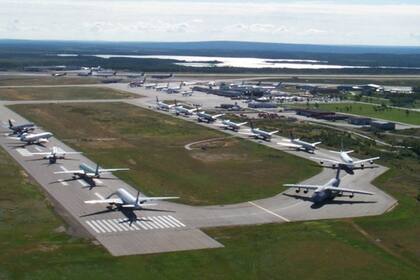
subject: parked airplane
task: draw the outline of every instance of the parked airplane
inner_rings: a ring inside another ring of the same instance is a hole
[[[251,136],[257,139],[261,139],[265,141],[271,141],[272,135],[275,135],[273,134],[278,133],[278,130],[269,132],[261,129],[257,128],[254,127],[252,122],[250,122],[251,128],[250,132],[239,132],[242,134]]]
[[[316,150],[316,146],[322,143],[323,142],[317,142],[311,143],[304,141],[303,141],[298,138],[294,138],[292,134],[290,136],[290,140],[287,142],[280,142],[277,144],[284,146],[292,148],[296,148],[298,150],[304,150],[307,152],[315,153],[313,152]]]
[[[142,85],[145,87],[143,88],[150,89],[155,88],[157,85],[157,83],[148,83],[150,84],[146,84]]]
[[[192,96],[193,95],[193,91],[191,90],[187,91],[185,91],[181,92],[182,96]]]
[[[49,132],[45,132],[41,133],[35,134],[28,133],[24,133],[19,137],[10,137],[13,139],[18,140],[22,142],[25,142],[25,145],[38,144],[40,144],[47,143],[49,138],[53,136],[53,134]]]
[[[223,120],[221,125],[220,126],[225,129],[228,129],[234,131],[238,131],[240,128],[242,126],[248,123],[246,122],[238,123],[228,120]]]
[[[145,84],[146,80],[146,78],[142,79],[144,80],[136,80],[129,83],[129,87],[141,87]]]
[[[129,214],[128,216],[130,224],[138,219],[132,211],[145,209],[144,206],[153,206],[156,204],[149,204],[146,202],[153,201],[177,199],[180,197],[144,197],[140,196],[140,192],[137,193],[137,196],[134,196],[124,189],[120,188],[114,193],[113,193],[104,199],[94,200],[85,201],[86,204],[107,204],[111,207],[115,205],[118,210],[122,211],[127,210],[132,212],[124,214]],[[108,211],[113,211],[113,209],[109,209]],[[111,197],[116,196],[115,199]]]
[[[171,87],[168,86],[166,89],[164,89],[168,94],[179,93],[181,90],[183,85],[182,82],[181,82],[179,86]]]
[[[321,161],[319,162],[323,165],[325,161],[331,163],[333,168],[337,167],[342,169],[346,171],[346,172],[350,174],[354,174],[354,170],[359,169],[364,169],[365,167],[365,163],[368,163],[373,164],[374,161],[380,159],[380,157],[376,157],[360,160],[356,160],[356,161],[349,156],[350,153],[355,152],[352,150],[348,151],[344,151],[342,150],[338,152],[336,151],[329,151],[333,153],[339,154],[340,160],[336,160],[324,158],[312,157],[311,158]]]
[[[174,107],[175,107],[175,104],[167,104],[163,102],[159,101],[158,97],[156,97],[156,101],[157,107],[158,110],[169,111]]]
[[[165,84],[167,85],[159,85],[155,86],[155,90],[160,91],[166,90],[169,86],[169,83]]]
[[[224,115],[225,114],[219,114],[213,115],[209,114],[204,111],[199,111],[199,107],[197,105],[196,115],[197,113],[198,119],[197,117],[198,122],[202,122],[211,123],[216,121],[217,119],[218,118]]]
[[[373,195],[374,193],[361,190],[352,189],[339,187],[341,181],[339,176],[340,172],[340,168],[337,169],[336,177],[328,181],[326,184],[322,185],[295,184],[283,184],[287,187],[296,188],[296,193],[299,193],[302,188],[304,193],[308,193],[309,190],[313,190],[314,192],[310,199],[315,204],[324,202],[329,199],[332,199],[337,196],[341,196],[347,193],[351,199],[356,194]]]
[[[116,171],[126,171],[130,169],[126,168],[121,168],[107,169],[103,169],[99,168],[99,164],[94,168],[84,163],[83,163],[79,165],[80,170],[70,170],[54,172],[54,174],[73,174],[74,179],[78,177],[81,178],[89,178],[87,179],[96,178],[100,178],[101,174],[104,173],[110,173]]]
[[[151,78],[158,79],[166,79],[174,77],[174,74],[172,73],[170,74],[159,74],[151,75]]]
[[[43,159],[47,159],[49,160],[49,164],[55,164],[57,161],[57,159],[65,159],[65,156],[71,154],[81,154],[81,152],[67,152],[62,149],[58,147],[54,146],[51,150],[50,152],[43,152],[31,153],[31,155],[39,155],[44,156]]]
[[[196,110],[197,110],[196,108],[192,109],[188,109],[184,107],[181,105],[177,105],[177,102],[175,102],[175,107],[174,107],[176,115],[180,115],[189,116],[193,115]]]
[[[66,76],[68,74],[65,72],[58,72],[56,73],[55,73],[50,74],[54,77]]]
[[[26,133],[35,129],[35,125],[32,123],[28,123],[17,125],[15,125],[11,122],[13,121],[9,119],[8,121],[9,125],[8,127],[11,131],[12,129],[12,134],[19,134]]]

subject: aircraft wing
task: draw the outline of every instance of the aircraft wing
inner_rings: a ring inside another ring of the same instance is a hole
[[[93,200],[85,201],[86,204],[123,204],[123,201],[119,198],[111,198],[107,199]]]
[[[321,144],[323,142],[316,142],[312,143],[313,147],[314,146]]]
[[[9,139],[16,140],[21,140],[21,138],[19,137],[8,137]]]
[[[294,188],[301,188],[315,190],[322,187],[323,186],[315,185],[298,184],[284,184],[283,186]]]
[[[224,115],[225,114],[218,114],[211,116],[214,118],[218,118]]]
[[[354,161],[353,164],[361,164],[363,163],[372,161],[380,159],[380,157],[373,157],[375,158],[363,159],[365,160]]]
[[[310,158],[324,162],[328,162],[334,164],[340,164],[343,163],[335,160],[324,158],[310,157]]]
[[[75,174],[84,173],[84,170],[67,170],[65,171],[59,171],[53,173],[55,174]]]
[[[179,199],[179,197],[139,197],[139,201],[153,201],[164,200]]]
[[[35,153],[29,153],[32,155],[49,155],[52,153],[50,152],[39,152]]]
[[[291,143],[281,142],[276,143],[278,144],[286,147],[296,148],[300,148],[303,146],[295,144]]]
[[[374,195],[374,193],[360,190],[346,188],[334,187],[326,187],[325,190],[336,191],[346,193],[350,193],[355,194],[353,193],[369,195]]]
[[[275,131],[269,132],[270,136],[271,135],[275,134],[279,132],[279,130],[277,130]]]
[[[250,136],[257,136],[259,135],[255,133],[248,131],[250,132],[246,132],[242,131],[243,132],[239,132],[240,134]]]
[[[108,172],[121,171],[126,171],[130,169],[128,168],[116,168],[112,169],[99,169],[99,171],[97,172],[102,173]]]

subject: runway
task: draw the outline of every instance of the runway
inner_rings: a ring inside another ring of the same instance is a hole
[[[83,155],[73,155],[74,160],[59,161],[54,165],[48,165],[47,161],[35,161],[30,152],[46,151],[48,149],[37,146],[17,147],[17,142],[5,137],[1,137],[0,143],[12,156],[42,187],[56,206],[65,209],[71,218],[70,226],[79,227],[88,235],[96,239],[113,255],[117,256],[222,247],[223,245],[205,234],[200,229],[212,227],[245,225],[353,217],[373,215],[380,215],[393,207],[397,201],[390,196],[373,186],[370,182],[385,171],[386,167],[358,170],[355,175],[342,175],[342,186],[376,192],[373,196],[357,196],[352,199],[348,197],[341,197],[319,207],[314,207],[305,195],[297,196],[294,191],[288,191],[269,198],[229,205],[192,206],[171,202],[162,202],[152,209],[137,212],[137,219],[131,226],[122,212],[109,211],[102,205],[86,205],[84,201],[105,197],[122,187],[134,195],[138,191],[113,175],[97,179],[97,186],[92,188],[88,183],[82,180],[68,180],[72,177],[53,173],[57,171],[77,169],[81,162],[92,165],[96,165]],[[132,92],[140,94],[143,98],[126,100],[122,101],[144,108],[153,108],[156,96],[162,99],[171,99],[172,96],[152,90],[124,88]],[[276,136],[269,142],[253,140],[244,135],[221,129],[213,124],[198,123],[200,125],[219,130],[236,137],[246,138],[257,143],[273,148],[273,152],[284,149],[277,144],[283,137]],[[193,97],[182,97],[176,95],[177,99],[192,102],[202,103],[208,100],[210,104],[224,102],[228,99],[210,96],[202,93],[195,93]],[[0,102],[0,113],[2,120],[13,119],[19,123],[28,121],[5,107],[4,104],[16,104],[21,102]],[[335,175],[335,170],[324,169],[321,173],[303,182],[310,184],[323,184]],[[56,138],[52,138],[47,147],[58,146],[67,151],[75,151]],[[285,149],[285,151],[304,158],[310,158],[310,154]],[[317,156],[335,158],[327,151],[322,149],[317,152]],[[187,121],[196,122],[195,118],[181,118]],[[53,101],[57,103],[70,101]],[[42,102],[24,102],[27,103],[41,103]],[[78,100],[73,102],[86,102]]]

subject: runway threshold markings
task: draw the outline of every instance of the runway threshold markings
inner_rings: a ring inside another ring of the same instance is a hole
[[[123,232],[137,231],[156,230],[161,230],[175,228],[181,228],[187,226],[181,222],[177,219],[170,215],[166,216],[151,216],[143,217],[143,220],[138,220],[131,223],[125,219],[121,218],[113,219],[103,219],[91,220],[85,221],[87,225],[91,228],[98,234],[114,233]]]
[[[266,212],[267,213],[279,218],[284,221],[286,222],[290,222],[290,220],[276,213],[261,206],[253,202],[249,201],[247,202],[254,206]]]
[[[19,148],[15,150],[20,154],[20,155],[24,157],[28,157],[32,155],[31,154],[27,149],[23,148]]]

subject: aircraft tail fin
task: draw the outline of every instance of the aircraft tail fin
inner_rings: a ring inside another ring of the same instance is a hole
[[[9,118],[8,122],[9,124],[9,128],[13,128],[13,124],[11,120]]]
[[[99,164],[97,164],[95,172],[95,175],[98,176],[99,174]]]

